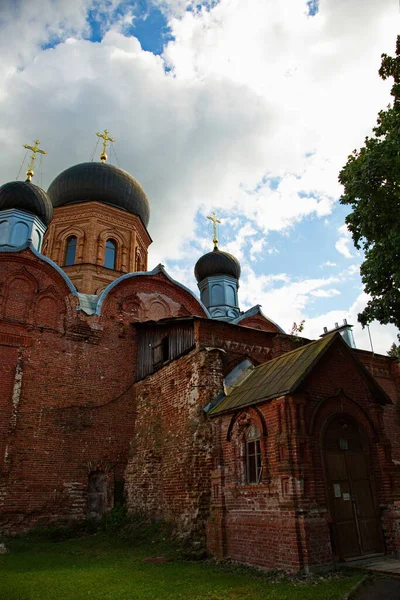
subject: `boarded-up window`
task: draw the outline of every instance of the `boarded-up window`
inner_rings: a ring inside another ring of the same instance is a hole
[[[89,474],[88,485],[88,518],[95,519],[99,519],[104,514],[106,506],[106,474],[102,471],[95,471]]]
[[[153,357],[153,368],[157,368],[163,365],[162,364],[170,359],[169,344],[169,336],[164,336],[158,343],[154,345],[152,349]]]

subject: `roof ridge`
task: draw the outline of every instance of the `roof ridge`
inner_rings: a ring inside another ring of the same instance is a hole
[[[296,353],[300,351],[313,345],[318,344],[326,343],[327,340],[334,337],[337,333],[336,331],[323,337],[322,339],[314,340],[308,343],[304,344],[298,348],[285,352],[276,357],[269,360],[259,365],[255,368],[253,372],[262,367],[272,362]]]
[[[328,336],[304,345],[292,351],[287,352],[256,367],[243,382],[228,393],[222,401],[210,411],[211,415],[233,410],[257,403],[262,400],[268,400],[278,396],[293,393],[308,375],[315,365],[339,337],[345,343],[336,331]]]

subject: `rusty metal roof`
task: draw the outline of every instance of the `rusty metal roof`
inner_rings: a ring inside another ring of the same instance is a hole
[[[251,405],[256,403],[292,393],[311,370],[315,364],[339,334],[335,333],[294,350],[257,367],[241,385],[235,388],[215,407],[208,413],[213,416]]]
[[[339,333],[335,332],[316,341],[309,343],[255,368],[253,372],[239,386],[235,388],[214,407],[210,410],[208,414],[215,416],[275,398],[293,393],[323,355],[336,341],[342,344],[347,350],[366,378],[376,400],[382,404],[393,404],[391,399],[356,355],[352,349],[345,343]]]

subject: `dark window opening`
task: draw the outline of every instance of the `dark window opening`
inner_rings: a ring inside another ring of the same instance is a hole
[[[107,239],[105,249],[104,266],[107,268],[111,269],[115,269],[116,257],[116,251],[117,245],[115,241],[111,239]]]
[[[67,239],[67,240],[64,265],[66,266],[70,266],[74,264],[75,264],[76,251],[77,245],[77,238],[76,236],[72,236]]]
[[[252,425],[249,429],[246,439],[246,461],[247,483],[252,484],[256,484],[260,483],[262,471],[261,458],[260,434],[258,428]]]
[[[114,506],[123,506],[125,503],[124,482],[124,479],[117,479],[114,483]]]

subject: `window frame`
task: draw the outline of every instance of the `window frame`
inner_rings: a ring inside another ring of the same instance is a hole
[[[246,484],[251,485],[257,485],[262,483],[262,475],[263,469],[261,447],[261,436],[259,428],[252,424],[248,429],[245,436],[245,450]]]
[[[106,239],[104,249],[104,257],[103,266],[108,269],[112,270],[116,270],[117,259],[117,255],[118,243],[115,238],[110,237]],[[113,252],[113,260],[112,262],[113,266],[109,266],[107,263],[108,257],[108,250],[112,250]],[[112,247],[108,245],[110,242],[113,246]]]
[[[69,267],[67,266],[72,266],[76,264],[76,257],[78,242],[78,238],[75,234],[71,234],[73,235],[68,236],[66,240],[64,256],[64,266]],[[73,250],[72,262],[69,256],[70,250]],[[74,240],[74,243],[71,242]]]

